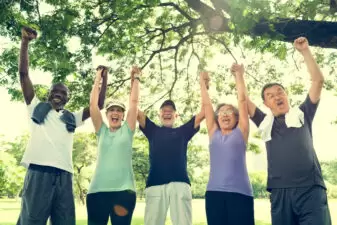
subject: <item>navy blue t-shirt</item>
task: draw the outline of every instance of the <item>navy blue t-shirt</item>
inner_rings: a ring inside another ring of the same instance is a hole
[[[140,125],[140,129],[148,139],[149,143],[149,151],[150,169],[146,184],[146,187],[165,184],[172,182],[184,182],[190,184],[190,182],[187,171],[187,146],[189,141],[198,131],[200,127],[194,128],[195,116],[192,119],[182,126],[175,128],[171,128],[162,126],[158,126],[151,121],[147,116],[144,129]]]
[[[267,190],[270,190],[274,188],[283,188],[304,187],[316,185],[319,185],[325,188],[320,165],[313,145],[312,130],[312,125],[318,104],[312,103],[308,95],[304,102],[298,107],[304,112],[304,124],[299,128],[288,128],[285,122],[285,116],[283,115],[274,118],[271,135],[272,139],[266,142],[267,155],[268,161],[268,171]],[[251,119],[258,127],[266,115],[257,107],[255,113]]]

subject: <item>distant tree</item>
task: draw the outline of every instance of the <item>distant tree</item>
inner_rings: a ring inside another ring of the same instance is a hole
[[[85,200],[88,189],[90,182],[93,170],[90,166],[94,164],[96,159],[97,151],[97,145],[95,135],[87,133],[81,133],[79,132],[74,134],[73,155],[74,179],[74,185],[75,195],[77,199],[79,199],[82,204],[85,204]]]
[[[324,180],[326,180],[330,183],[336,185],[337,185],[337,159],[333,159],[335,160],[321,162],[321,167],[323,175]]]
[[[21,135],[16,137],[14,140],[14,141],[5,142],[6,149],[7,153],[8,153],[14,157],[16,161],[16,165],[20,165],[24,152],[28,143],[29,138],[29,134],[27,133],[25,133]]]

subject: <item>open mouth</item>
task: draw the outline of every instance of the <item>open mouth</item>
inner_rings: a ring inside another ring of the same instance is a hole
[[[172,116],[170,115],[164,115],[163,118],[164,121],[170,121],[172,118]]]
[[[113,117],[112,116],[111,120],[113,123],[117,123],[119,120],[119,118]]]
[[[230,124],[230,119],[229,118],[225,118],[221,120],[223,121],[222,122],[227,125]]]
[[[61,99],[59,98],[53,98],[53,101],[56,103],[60,103],[61,101]]]
[[[275,104],[277,104],[277,106],[283,106],[284,104],[284,102],[283,101],[279,101]]]

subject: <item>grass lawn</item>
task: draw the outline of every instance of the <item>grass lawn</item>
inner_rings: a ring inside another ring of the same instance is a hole
[[[0,225],[15,225],[17,220],[20,209],[20,201],[16,200],[0,199]],[[270,205],[269,200],[261,199],[255,199],[255,213],[256,225],[271,225],[270,212]],[[204,207],[204,200],[200,199],[195,199],[192,204],[193,210],[193,225],[206,225],[206,217]],[[144,213],[145,205],[144,201],[138,201],[136,207],[133,218],[132,225],[143,225],[143,217]],[[76,212],[77,221],[76,225],[86,225],[86,210],[85,206],[77,205]],[[337,212],[337,200],[329,200],[330,211],[332,218],[332,224],[337,224],[337,214],[332,212]],[[172,225],[168,217],[166,225]]]

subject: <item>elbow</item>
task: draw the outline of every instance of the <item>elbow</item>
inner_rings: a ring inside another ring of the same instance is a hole
[[[324,87],[323,86],[325,80],[323,76],[322,75],[317,79],[311,81],[313,82],[311,83],[316,84],[316,86],[320,87]]]
[[[243,95],[238,95],[238,102],[243,103],[247,102],[247,98],[246,95],[242,94]]]
[[[137,99],[131,99],[130,102],[130,108],[134,106],[136,109],[139,102],[139,100]]]

